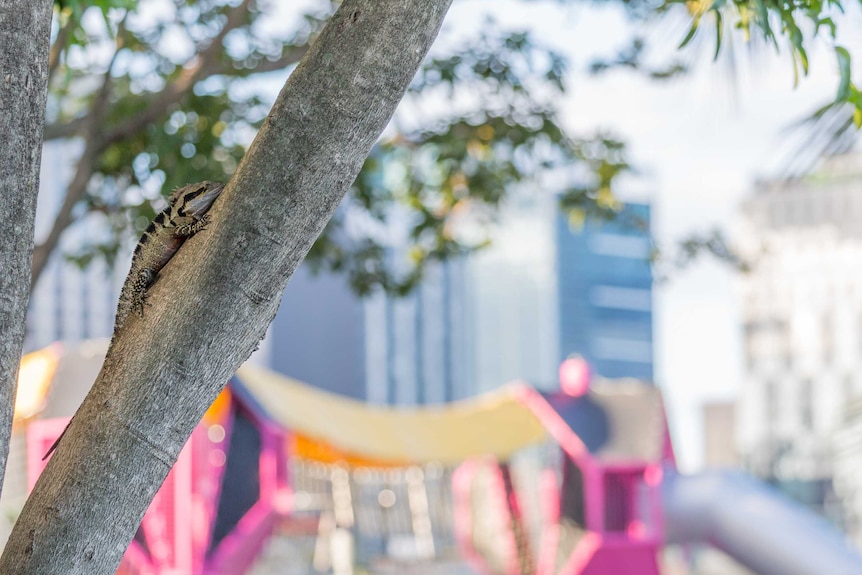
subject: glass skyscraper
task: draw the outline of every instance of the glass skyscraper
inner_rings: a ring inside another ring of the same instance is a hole
[[[581,225],[571,225],[564,215],[558,216],[556,225],[560,361],[571,354],[579,354],[589,362],[596,374],[609,378],[632,377],[653,381],[653,336],[651,248],[650,229],[650,205],[631,203],[612,221],[588,220]]]
[[[447,402],[493,389],[513,380],[524,380],[541,389],[556,389],[558,364],[570,354],[584,355],[596,374],[609,378],[632,377],[653,381],[651,240],[649,231],[650,209],[648,204],[628,204],[616,219],[608,222],[588,221],[583,226],[571,226],[551,196],[519,204],[504,213],[492,247],[469,257],[432,266],[416,291],[401,299],[378,293],[362,299],[351,292],[344,277],[330,275],[314,276],[301,266],[288,287],[268,339],[269,364],[278,371],[332,391],[377,404],[408,405]]]

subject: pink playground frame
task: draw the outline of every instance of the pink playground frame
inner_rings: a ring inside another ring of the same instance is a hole
[[[223,420],[214,422],[205,420],[196,428],[144,517],[141,528],[147,546],[134,539],[129,546],[119,572],[140,575],[226,575],[243,573],[252,563],[280,519],[288,516],[292,508],[293,494],[289,483],[286,448],[288,433],[270,421],[232,379],[230,400],[231,406]],[[259,461],[259,496],[256,502],[213,550],[208,552],[213,531],[235,410],[240,410],[251,419],[261,436],[261,451]],[[42,456],[67,425],[69,417],[30,422],[27,431],[27,455],[28,489],[32,489],[46,463],[42,461]],[[223,431],[209,437],[209,428],[220,424]]]
[[[290,432],[271,421],[235,378],[229,385],[228,407],[206,417],[195,430],[144,517],[141,528],[144,544],[137,539],[130,544],[119,573],[134,575],[240,575],[252,564],[276,526],[289,518],[294,507],[288,465]],[[557,560],[560,536],[561,483],[555,469],[544,470],[540,480],[543,521],[538,550],[519,550],[514,531],[508,528],[502,538],[504,575],[520,575],[520,561],[534,553],[537,575],[659,575],[657,554],[663,542],[664,526],[659,492],[665,471],[676,466],[665,418],[660,455],[656,460],[601,460],[590,453],[581,439],[541,394],[526,384],[515,385],[515,397],[533,413],[562,452],[581,471],[584,494],[583,528],[587,530],[558,571]],[[235,414],[242,412],[261,434],[258,499],[216,547],[210,548]],[[471,483],[480,469],[492,471],[491,496],[501,517],[509,519],[507,525],[524,524],[517,492],[507,484],[499,463],[492,458],[465,461],[452,476],[456,540],[465,558],[480,572],[489,572],[486,561],[472,543]],[[41,457],[66,426],[68,418],[30,422],[27,429],[28,484],[31,489],[45,465]],[[305,533],[316,528],[308,519],[298,518],[289,524]]]
[[[615,575],[620,574],[659,575],[658,552],[663,543],[664,526],[660,495],[660,488],[666,466],[676,467],[666,422],[664,426],[660,460],[648,461],[634,459],[610,462],[599,460],[590,453],[577,435],[548,403],[540,393],[527,384],[518,384],[515,396],[533,412],[562,451],[580,470],[583,476],[585,514],[584,527],[587,531],[557,574],[562,575]],[[487,461],[476,460],[463,463],[453,475],[453,487],[456,510],[456,539],[464,555],[478,571],[490,574],[490,570],[481,554],[473,546],[470,495],[472,481],[481,466],[495,464]],[[544,518],[536,562],[536,575],[555,575],[555,559],[558,553],[561,489],[555,470],[547,469],[541,477],[542,510]],[[641,485],[647,504],[646,517],[630,517],[622,531],[606,524],[609,489],[615,486],[618,499],[613,499],[624,509],[635,510],[635,489]],[[506,537],[507,575],[518,572],[511,568],[513,557],[517,568],[517,554],[513,537]],[[504,503],[508,495],[498,489],[494,497]],[[513,517],[505,510],[509,521],[519,521],[521,517]]]

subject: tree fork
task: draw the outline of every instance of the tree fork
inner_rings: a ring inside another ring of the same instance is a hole
[[[374,142],[385,127],[437,33],[451,0],[345,0],[289,79],[240,166],[211,212],[214,220],[205,233],[189,240],[163,271],[152,291],[144,319],[130,321],[117,337],[95,383],[24,508],[0,560],[0,572],[6,574],[61,575],[114,573],[147,507],[203,413],[239,365],[249,356],[276,313],[284,287],[353,182]]]

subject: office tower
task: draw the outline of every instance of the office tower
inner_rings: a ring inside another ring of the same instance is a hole
[[[738,438],[745,463],[754,472],[779,483],[796,498],[836,519],[832,479],[835,469],[834,434],[845,426],[846,409],[862,392],[859,376],[862,360],[862,280],[862,236],[859,231],[862,218],[862,163],[858,156],[840,156],[826,162],[819,173],[801,180],[761,182],[743,207],[740,246],[754,268],[741,279],[744,362],[744,378],[740,401]],[[848,454],[846,443],[840,452]]]
[[[570,354],[578,354],[587,359],[596,374],[609,378],[633,377],[653,381],[652,276],[651,264],[650,207],[646,204],[629,203],[612,221],[591,220],[572,225],[562,213],[556,220],[557,242],[557,269],[558,277],[560,361]]]

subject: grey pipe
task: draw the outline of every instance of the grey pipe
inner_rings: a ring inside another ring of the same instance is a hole
[[[848,543],[844,534],[820,517],[784,496],[769,486],[737,471],[716,471],[689,476],[669,473],[663,487],[666,533],[668,543],[705,543],[720,549],[759,575],[862,575],[862,556]]]

